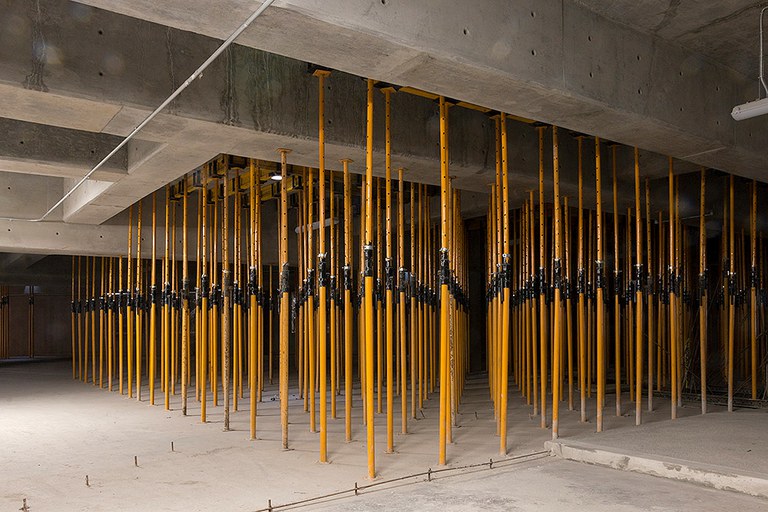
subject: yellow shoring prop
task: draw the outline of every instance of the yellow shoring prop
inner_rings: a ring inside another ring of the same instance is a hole
[[[729,299],[728,320],[727,371],[728,397],[727,402],[728,412],[733,412],[734,374],[734,356],[735,334],[735,293],[729,293]],[[729,187],[729,251],[729,259],[730,263],[729,274],[729,290],[736,290],[735,283],[736,279],[735,272],[735,222],[734,215],[735,205],[734,194],[734,176],[730,174]]]
[[[441,96],[439,101],[440,111],[440,146],[441,168],[440,173],[441,195],[441,228],[440,269],[440,374],[439,441],[439,465],[446,465],[447,424],[451,421],[449,415],[450,393],[448,383],[448,365],[449,359],[448,348],[448,322],[450,302],[449,291],[449,265],[448,256],[450,231],[448,210],[449,206],[448,135],[447,107],[445,98]]]
[[[343,168],[344,191],[343,189],[344,201],[344,292],[344,373],[345,382],[344,386],[345,402],[345,441],[349,443],[352,439],[351,423],[352,409],[352,390],[353,370],[352,366],[353,346],[353,309],[351,297],[352,289],[352,260],[353,256],[352,245],[352,220],[351,191],[349,165],[352,161],[348,159],[341,160]]]
[[[670,331],[670,344],[671,380],[671,418],[676,420],[677,414],[677,366],[677,352],[676,348],[677,338],[677,326],[678,316],[676,310],[676,291],[675,242],[675,212],[674,189],[674,173],[672,156],[668,160],[669,169],[668,173],[669,179],[669,270],[669,285],[670,289],[669,310],[668,316]]]
[[[655,343],[654,304],[653,283],[654,275],[652,265],[653,258],[652,251],[651,225],[653,221],[651,214],[650,203],[650,188],[649,179],[646,177],[645,184],[646,233],[646,247],[647,277],[648,281],[647,290],[647,303],[648,317],[647,330],[648,334],[647,349],[648,370],[647,377],[648,411],[653,412],[653,396]],[[661,248],[656,249],[661,251]]]
[[[290,306],[289,299],[288,237],[287,192],[286,184],[287,180],[287,155],[291,150],[282,148],[278,150],[281,157],[281,179],[280,238],[279,242],[280,260],[280,310],[279,385],[282,448],[288,450],[288,404],[289,353],[289,335],[290,325],[289,310]]]
[[[149,369],[148,376],[149,382],[150,404],[154,406],[155,384],[157,329],[157,313],[156,258],[156,233],[157,229],[156,218],[156,191],[152,196],[152,225],[151,229],[152,235],[152,239],[151,258],[150,263],[151,267],[150,290],[150,303],[149,344]]]
[[[561,374],[562,370],[561,360],[562,346],[562,293],[560,280],[561,264],[561,227],[559,165],[559,147],[557,126],[552,126],[553,154],[554,215],[554,321],[553,344],[552,421],[552,438],[557,439],[559,435],[559,408],[562,378]]]
[[[394,420],[393,371],[394,303],[394,267],[392,261],[393,256],[392,247],[392,213],[391,152],[391,127],[390,123],[391,107],[391,89],[387,88],[383,91],[385,99],[385,178],[386,236],[386,257],[384,278],[386,291],[385,308],[386,351],[387,437],[386,453],[394,452]]]
[[[209,325],[210,317],[208,311],[209,298],[208,255],[208,222],[207,215],[208,169],[208,164],[202,168],[201,211],[202,254],[201,295],[201,303],[199,313],[201,320],[201,332],[196,334],[199,342],[200,351],[198,364],[199,380],[199,386],[198,391],[200,395],[201,409],[201,423],[207,421],[208,365]]]
[[[364,329],[365,347],[365,378],[366,392],[365,396],[368,467],[368,477],[372,480],[375,476],[375,440],[374,417],[373,388],[374,359],[373,354],[373,308],[374,292],[372,230],[372,211],[373,203],[372,199],[373,181],[372,169],[373,165],[373,91],[374,83],[373,79],[367,79],[366,137],[366,170],[365,181],[366,185],[364,202],[365,208],[365,234],[363,242],[364,264],[364,305],[365,325]]]
[[[605,357],[604,334],[604,324],[603,281],[604,277],[602,218],[601,163],[601,156],[600,139],[595,136],[596,188],[596,243],[597,255],[595,264],[596,280],[596,304],[597,364],[597,422],[596,429],[598,433],[603,431],[603,411],[605,400]]]
[[[231,356],[232,333],[231,328],[231,273],[229,263],[229,179],[225,172],[223,179],[222,230],[222,292],[221,329],[221,342],[223,354],[222,363],[222,390],[224,394],[224,420],[223,431],[230,431],[230,412]]]
[[[538,160],[539,166],[539,253],[539,267],[538,271],[539,291],[539,329],[540,351],[539,357],[540,367],[540,400],[541,404],[540,415],[540,428],[547,428],[547,408],[548,362],[548,353],[549,341],[548,337],[549,321],[548,307],[546,302],[545,243],[545,221],[544,184],[544,133],[547,127],[541,126],[537,127],[539,156]]]
[[[165,237],[164,235],[165,249],[163,259],[163,280],[162,301],[161,305],[162,309],[162,334],[161,339],[162,343],[161,347],[162,369],[162,388],[164,392],[165,406],[165,410],[170,410],[170,338],[171,334],[170,301],[169,263],[170,249],[170,187],[166,184],[165,191]]]
[[[257,227],[259,223],[256,209],[260,199],[257,195],[261,187],[260,176],[257,178],[255,160],[249,158],[249,202],[251,242],[249,249],[249,309],[248,313],[249,329],[249,403],[250,407],[249,416],[249,435],[251,440],[256,439],[256,430],[258,399],[258,380],[257,373],[259,372],[257,351],[258,343],[258,321],[257,288],[258,284],[255,282],[257,273],[256,266],[257,244],[260,244],[260,238]]]
[[[327,302],[328,298],[327,277],[327,265],[325,215],[325,146],[324,123],[324,80],[330,73],[324,70],[318,70],[314,73],[318,78],[319,116],[318,120],[319,132],[318,140],[319,148],[319,163],[318,167],[319,195],[318,217],[319,227],[318,262],[318,306],[317,337],[319,366],[320,408],[320,463],[328,462],[327,451],[327,379],[327,349],[328,345],[327,332]],[[314,379],[311,379],[311,386],[314,387]],[[308,229],[312,230],[311,221]],[[311,419],[314,420],[314,412]]]
[[[635,335],[635,405],[636,425],[640,426],[642,419],[643,361],[643,296],[642,283],[643,279],[642,256],[642,235],[640,177],[639,150],[635,146],[634,151],[635,206],[635,236],[636,240],[635,277],[635,300],[636,304]]]
[[[189,373],[190,347],[190,335],[191,331],[189,313],[190,306],[189,302],[190,290],[188,270],[188,190],[185,182],[183,192],[182,215],[182,278],[181,301],[181,391],[182,415],[187,416]]]
[[[500,415],[500,443],[499,454],[505,456],[507,453],[507,426],[508,404],[508,390],[509,386],[508,379],[509,363],[510,281],[511,271],[509,257],[510,244],[509,235],[508,172],[508,154],[507,125],[505,113],[501,113],[499,121],[500,127],[501,167],[501,201],[503,225],[502,229],[503,247],[501,275],[502,283],[502,314],[501,319],[502,327],[500,359],[499,363],[500,369]]]
[[[617,164],[616,157],[617,145],[613,144],[611,148],[613,212],[614,266],[614,355],[615,394],[616,416],[621,417],[621,397],[622,387],[621,380],[622,376],[621,363],[621,329],[620,294],[621,284],[619,260],[619,233],[618,202],[616,168]]]
[[[308,348],[307,353],[308,378],[306,382],[310,417],[309,428],[310,432],[316,432],[316,397],[317,378],[316,374],[317,366],[317,336],[315,318],[314,287],[315,283],[314,254],[313,228],[314,180],[313,169],[309,167],[307,185],[308,189],[306,226],[308,249],[305,254],[307,262],[307,275],[309,290],[307,297],[306,316],[307,329],[305,335],[306,343]]]
[[[142,374],[141,370],[142,366],[144,336],[143,317],[143,308],[144,304],[142,298],[143,297],[141,264],[142,258],[141,248],[142,234],[142,200],[140,200],[138,206],[136,239],[137,237],[136,264],[136,284],[134,300],[135,310],[135,372],[136,397],[137,401],[141,401],[142,381]]]
[[[398,309],[400,356],[400,374],[401,420],[401,434],[407,434],[407,359],[406,355],[407,323],[406,285],[405,280],[405,249],[404,226],[404,184],[403,180],[404,168],[398,168],[398,261],[400,265],[398,275],[398,286],[399,294]]]
[[[75,301],[75,256],[72,256],[71,263],[71,314],[71,348],[72,370],[72,378],[76,379],[76,359],[77,355],[76,348],[76,339],[77,307]],[[2,294],[2,290],[0,290],[0,359],[5,358],[5,342],[3,334],[4,326],[4,302]]]

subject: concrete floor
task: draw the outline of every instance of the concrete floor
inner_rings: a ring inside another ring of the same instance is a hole
[[[329,465],[317,463],[318,434],[309,432],[308,419],[297,396],[291,403],[290,451],[281,450],[276,386],[269,386],[259,407],[258,440],[249,441],[247,407],[232,416],[232,432],[222,432],[222,408],[209,407],[209,423],[200,424],[198,403],[190,401],[189,418],[181,416],[178,397],[173,397],[171,412],[162,409],[162,395],[156,396],[157,406],[148,406],[145,386],[142,403],[72,380],[68,361],[0,365],[0,437],[4,449],[0,464],[0,510],[17,510],[25,497],[31,510],[252,510],[266,506],[269,498],[276,504],[295,501],[367,483],[364,432],[360,419],[360,403],[356,400],[353,443],[344,443],[343,402],[339,402],[339,420],[329,420]],[[318,507],[380,508],[382,502],[408,510],[424,504],[486,509],[533,508],[637,510],[653,505],[660,509],[675,509],[691,502],[713,507],[737,504],[746,511],[766,508],[764,500],[648,477],[548,458],[503,469],[454,476],[430,483],[402,484]],[[396,454],[385,454],[385,415],[376,416],[378,480],[389,479],[437,467],[436,399],[426,402],[421,420],[409,420],[409,435],[396,435]],[[449,465],[456,466],[498,459],[498,440],[484,380],[470,380],[449,450]],[[549,436],[516,393],[511,393],[509,443],[511,457],[541,451]],[[730,429],[753,442],[755,428],[765,430],[754,411],[740,411],[732,415],[714,413],[706,419],[730,418]],[[579,424],[577,412],[563,411],[561,422],[562,437],[584,438],[593,436],[594,423]],[[634,419],[607,415],[605,439],[633,439]],[[657,399],[657,411],[645,415],[652,433],[670,424],[665,403]],[[684,436],[700,443],[684,425],[695,417],[676,422]],[[683,409],[682,416],[694,416],[696,406]],[[737,423],[741,417],[750,418],[747,428]],[[636,509],[630,508],[635,495],[641,496]],[[634,409],[627,399],[626,412]]]
[[[548,458],[503,469],[481,470],[470,473],[351,497],[324,504],[318,510],[331,511],[408,510],[447,512],[473,510],[486,512],[519,511],[569,511],[622,512],[655,510],[660,511],[710,511],[737,510],[741,512],[764,511],[768,505],[766,501],[744,495],[709,489],[701,486],[556,459]]]

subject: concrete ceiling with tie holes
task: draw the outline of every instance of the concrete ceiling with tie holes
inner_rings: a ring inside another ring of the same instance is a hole
[[[338,170],[340,158],[353,158],[352,172],[364,171],[365,77],[425,91],[515,115],[509,130],[511,196],[516,207],[538,183],[537,133],[532,121],[560,125],[562,191],[576,204],[577,132],[616,142],[619,209],[633,205],[632,145],[640,148],[642,177],[652,180],[653,210],[662,209],[666,199],[667,154],[674,157],[676,173],[692,173],[704,166],[763,181],[768,131],[764,118],[735,123],[729,115],[732,107],[757,97],[758,3],[743,2],[551,0],[458,2],[446,0],[407,1],[277,0],[202,76],[43,223],[0,219],[0,252],[115,255],[124,253],[128,206],[222,153],[275,161],[278,147],[291,147],[290,163],[317,165],[317,79],[311,75],[308,62],[333,69],[326,92],[327,166]],[[128,2],[113,0],[0,0],[0,218],[27,219],[39,217],[161,102],[256,8],[253,0],[135,0]],[[455,186],[464,191],[465,216],[484,215],[495,168],[494,121],[481,111],[455,106],[450,109],[450,161]],[[438,184],[438,108],[433,100],[400,91],[392,97],[393,167],[404,167],[407,180]],[[376,93],[374,175],[384,175],[383,94]],[[585,206],[594,205],[594,138],[585,138],[584,144]],[[698,177],[691,174],[681,185],[683,216],[698,212]],[[722,187],[716,185],[709,200],[713,227],[722,204]],[[551,129],[545,135],[546,184],[551,188]],[[611,149],[603,145],[605,191],[610,193]]]

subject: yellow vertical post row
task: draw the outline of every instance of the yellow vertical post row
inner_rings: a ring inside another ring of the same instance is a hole
[[[82,296],[82,286],[83,282],[82,267],[82,256],[77,256],[77,308],[76,312],[77,322],[77,378],[82,380],[84,363],[83,354],[83,315],[84,310]],[[0,301],[5,306],[2,314],[4,316],[9,306],[5,304],[4,295],[0,292]],[[7,326],[3,317],[4,324],[0,332],[0,336],[5,336],[5,330]],[[132,206],[129,213],[129,231],[131,219]],[[129,253],[131,248],[129,244]]]
[[[150,404],[154,406],[155,384],[157,329],[157,307],[156,264],[156,193],[153,193],[152,200],[152,244],[150,266],[151,264],[150,297],[150,305],[149,342],[149,369],[148,376],[149,382]]]
[[[501,357],[503,333],[502,303],[503,297],[502,286],[499,286],[502,281],[503,235],[502,193],[501,160],[501,122],[500,117],[496,119],[497,131],[497,153],[496,180],[494,192],[495,232],[495,258],[496,284],[494,295],[495,308],[494,317],[494,385],[495,389],[494,402],[497,424],[497,435],[500,435],[500,407],[502,390],[501,371]]]
[[[735,240],[734,199],[734,176],[730,174],[729,189],[729,259],[730,263],[729,272],[729,281],[728,285],[731,292],[729,295],[728,324],[727,365],[727,376],[728,392],[727,405],[729,413],[733,411],[734,371],[735,318],[735,303],[736,297],[734,291],[736,290],[735,259]]]
[[[196,254],[195,273],[196,277],[195,284],[195,297],[190,307],[194,307],[196,311],[195,316],[195,363],[196,367],[195,372],[195,397],[199,402],[200,396],[200,384],[199,386],[201,372],[199,370],[201,351],[200,347],[202,328],[202,320],[200,311],[202,283],[201,276],[203,272],[202,267],[202,245],[201,241],[202,215],[202,209],[204,194],[204,187],[199,187],[197,194],[196,237]],[[188,385],[192,383],[189,375],[191,372],[191,364],[188,360]],[[192,350],[190,346],[190,359]]]
[[[142,222],[142,200],[139,201],[137,216],[137,240],[136,263],[136,285],[134,303],[136,312],[135,325],[135,349],[136,353],[135,362],[135,371],[136,393],[137,401],[141,401],[141,393],[142,381],[141,376],[143,337],[143,316],[142,285],[141,262],[142,256],[141,252],[142,232],[141,226]]]
[[[404,184],[403,179],[404,169],[399,167],[398,172],[398,258],[399,265],[398,286],[399,293],[398,310],[398,317],[400,329],[399,341],[400,347],[400,375],[401,413],[401,434],[407,434],[407,367],[406,346],[407,334],[405,264],[404,216]]]
[[[360,279],[357,302],[358,316],[358,377],[360,381],[361,394],[363,413],[361,416],[361,423],[365,426],[367,419],[367,414],[366,410],[367,406],[366,396],[367,388],[365,379],[366,377],[365,324],[366,318],[364,310],[364,304],[365,282],[364,278],[365,260],[365,251],[360,249],[359,254]],[[365,206],[364,202],[366,195],[366,182],[363,178],[361,186],[361,219],[359,223],[359,240],[362,245],[365,241],[365,233],[366,223],[363,216]]]
[[[176,262],[177,258],[176,245],[177,216],[177,204],[175,200],[172,202],[171,225],[170,229],[171,235],[170,245],[172,249],[170,262],[171,288],[169,295],[171,322],[171,348],[170,359],[171,363],[170,374],[170,378],[171,394],[176,395],[176,384],[178,373],[178,365],[179,351],[178,347],[180,330],[179,308],[175,299],[179,297],[177,287],[178,283],[177,276],[177,267]],[[183,180],[180,185],[185,187],[185,183]]]
[[[257,378],[258,366],[257,347],[258,317],[257,307],[256,256],[256,247],[260,242],[260,237],[257,233],[257,225],[258,221],[256,212],[257,204],[261,199],[257,196],[257,190],[261,188],[260,179],[256,174],[256,167],[254,159],[249,159],[249,204],[251,243],[249,249],[249,309],[248,313],[249,329],[249,403],[250,407],[249,414],[249,432],[251,441],[256,439],[257,406],[258,388]]]
[[[519,306],[520,330],[520,337],[522,360],[521,359],[523,386],[523,396],[525,397],[527,406],[531,404],[531,380],[530,369],[531,371],[530,329],[528,309],[530,308],[528,293],[528,217],[529,213],[527,200],[524,199],[521,209],[519,232],[519,240],[520,262],[518,284],[517,290],[520,296]]]
[[[222,390],[224,394],[224,418],[223,431],[230,431],[230,419],[231,349],[232,336],[231,325],[231,273],[229,265],[229,179],[225,170],[223,179],[222,226],[222,283],[221,340],[223,354],[222,361]]]
[[[506,114],[502,112],[499,119],[500,129],[501,163],[501,186],[502,230],[503,247],[501,275],[502,283],[502,332],[500,342],[501,346],[500,361],[500,403],[499,407],[500,441],[499,454],[505,456],[507,453],[507,426],[508,404],[508,390],[509,386],[508,379],[509,363],[510,281],[511,271],[509,257],[510,244],[509,237],[508,170],[508,147]]]
[[[344,262],[344,338],[345,418],[345,441],[349,443],[352,439],[351,430],[352,400],[352,380],[353,376],[352,361],[353,349],[352,351],[353,336],[352,332],[353,314],[351,297],[352,287],[352,227],[351,194],[349,167],[350,159],[342,159],[344,186]]]
[[[756,233],[757,213],[757,185],[755,179],[752,182],[752,191],[750,233],[751,265],[750,308],[750,338],[751,372],[751,398],[756,401],[757,397],[758,375],[757,370],[758,366],[757,341],[757,295],[756,291],[758,282]]]
[[[534,191],[529,189],[529,238],[527,241],[530,253],[529,276],[531,292],[530,293],[530,316],[529,323],[531,330],[531,344],[530,348],[532,353],[532,367],[531,372],[532,376],[533,402],[533,416],[539,415],[539,401],[538,396],[540,387],[538,382],[539,378],[539,351],[537,347],[538,335],[538,309],[537,304],[539,299],[535,292],[537,275],[536,268],[536,256],[534,244],[535,239],[534,200]]]
[[[648,371],[647,376],[648,412],[653,412],[653,393],[654,371],[654,352],[655,342],[654,311],[653,278],[652,259],[651,229],[652,219],[650,205],[650,190],[649,179],[646,177],[645,184],[646,233],[647,289],[647,309],[648,313],[647,332]],[[660,247],[656,250],[662,251]]]
[[[675,239],[675,264],[674,262],[676,281],[676,286],[680,287],[676,296],[676,310],[678,317],[676,333],[677,333],[674,346],[677,353],[676,358],[676,384],[677,408],[682,407],[682,386],[683,376],[682,361],[683,357],[682,352],[683,336],[685,331],[686,321],[685,317],[686,309],[682,303],[683,294],[682,289],[686,287],[683,278],[687,276],[687,272],[684,272],[684,262],[681,256],[681,248],[687,244],[683,237],[682,227],[680,217],[679,184],[679,177],[675,178],[675,222],[674,224],[676,232]]]
[[[165,203],[165,248],[163,260],[163,272],[162,309],[162,346],[161,350],[162,364],[162,388],[164,392],[165,406],[165,410],[170,410],[170,338],[171,334],[170,313],[170,290],[169,273],[170,239],[170,187],[166,184]]]
[[[268,339],[269,343],[268,354],[268,369],[270,384],[273,384],[273,317],[274,301],[272,296],[273,292],[273,274],[271,265],[268,266],[269,278],[269,287],[266,294],[265,303],[266,301],[265,311],[268,316]],[[298,325],[302,325],[300,321]]]
[[[365,326],[364,330],[365,346],[365,379],[366,391],[365,398],[366,408],[365,412],[366,416],[368,467],[368,477],[372,479],[375,477],[375,441],[374,418],[373,385],[374,362],[373,353],[373,298],[374,291],[373,266],[372,226],[373,152],[373,91],[374,83],[372,79],[367,79],[366,137],[366,170],[365,181],[366,185],[364,202],[365,208],[365,233],[363,250],[364,254],[364,306]]]
[[[621,416],[621,391],[622,387],[621,382],[621,323],[620,304],[621,272],[619,264],[619,234],[618,205],[616,168],[616,155],[617,145],[611,145],[612,155],[613,215],[614,261],[614,329],[615,382],[616,416]]]
[[[124,392],[124,377],[125,337],[125,305],[124,300],[126,295],[123,286],[123,259],[120,255],[118,269],[118,286],[117,297],[118,319],[118,366],[117,370],[119,375],[118,382],[119,393],[121,396]]]
[[[279,389],[282,448],[288,450],[288,418],[289,338],[289,310],[290,306],[289,301],[288,236],[287,193],[286,185],[287,181],[287,154],[291,151],[283,148],[279,149],[281,160],[280,236],[279,244],[281,273],[280,278],[280,312],[279,381]]]
[[[305,353],[307,357],[307,379],[304,384],[307,390],[310,417],[309,426],[310,432],[316,432],[316,393],[317,379],[316,375],[317,363],[317,333],[315,329],[315,305],[314,298],[315,274],[314,263],[315,257],[313,253],[314,247],[313,235],[314,227],[313,207],[314,199],[314,177],[313,168],[308,168],[306,224],[308,249],[305,253],[307,264],[307,287],[308,285],[305,319],[307,326],[305,337],[307,349]]]
[[[270,315],[270,290],[264,291],[263,282],[262,244],[261,193],[261,167],[256,167],[255,172],[255,195],[250,196],[251,203],[256,203],[252,207],[252,215],[255,219],[255,225],[251,235],[251,243],[254,253],[252,265],[256,267],[256,275],[248,278],[252,281],[255,277],[252,294],[257,299],[256,304],[257,313],[256,318],[256,377],[254,383],[257,389],[257,401],[261,402],[263,397],[264,379],[264,315]],[[270,384],[272,376],[271,372],[272,364],[271,315],[269,321],[269,345],[268,349],[269,359],[269,370]],[[271,267],[269,267],[270,275],[270,288],[271,290]],[[254,419],[254,436],[255,434],[255,417]],[[255,408],[252,414],[256,413]]]
[[[230,354],[230,364],[224,364],[229,367],[231,382],[232,412],[238,412],[238,394],[240,386],[241,352],[240,337],[241,327],[240,322],[239,289],[240,283],[239,262],[240,242],[239,227],[240,211],[239,174],[239,170],[236,170],[231,191],[233,198],[232,231],[232,269],[229,273],[231,295],[228,299],[230,304],[230,312],[222,312],[222,320],[227,313],[229,315],[231,324],[228,328],[231,341],[229,346]],[[229,197],[225,193],[224,208],[229,209]],[[228,224],[224,223],[224,236],[228,236]],[[225,177],[225,181],[230,178]]]
[[[221,298],[222,289],[218,280],[218,263],[221,231],[220,230],[219,203],[221,186],[219,177],[214,178],[213,197],[213,221],[211,225],[212,251],[210,263],[210,273],[212,285],[212,306],[209,316],[209,345],[212,399],[214,407],[219,405],[219,378],[222,374],[223,354],[224,346],[220,344],[221,310]]]
[[[426,278],[423,268],[425,257],[426,244],[424,242],[424,226],[428,221],[424,216],[424,202],[425,188],[422,184],[418,184],[417,205],[418,215],[417,248],[417,286],[418,308],[417,313],[418,317],[417,332],[417,347],[416,358],[418,390],[418,408],[423,410],[424,388],[423,384],[424,376],[423,370],[424,350],[424,322],[425,316],[424,285]]]
[[[448,252],[449,240],[448,195],[449,191],[448,166],[448,160],[447,106],[445,102],[445,98],[440,96],[440,146],[441,168],[440,176],[441,190],[441,238],[440,261],[440,380],[439,435],[439,464],[446,465],[446,448],[449,399],[448,372],[448,344],[449,289],[449,269]]]
[[[375,177],[376,189],[376,200],[375,204],[376,218],[376,230],[375,251],[376,259],[375,300],[376,304],[374,309],[376,318],[375,322],[376,328],[375,332],[376,338],[376,368],[377,384],[376,393],[377,401],[376,410],[378,414],[382,414],[383,355],[382,338],[384,334],[382,312],[383,307],[381,293],[382,284],[381,280],[382,272],[382,255],[381,251],[382,245],[382,219],[381,198],[382,192],[381,179]]]
[[[94,386],[98,385],[96,372],[97,330],[97,316],[98,304],[96,292],[96,257],[92,257],[91,276],[91,307],[90,311],[91,323],[91,377]]]
[[[666,323],[667,308],[665,308],[661,296],[664,293],[663,288],[665,270],[664,266],[665,258],[665,248],[663,222],[663,213],[661,209],[658,212],[658,259],[659,291],[660,297],[658,301],[657,314],[658,321],[657,324],[656,363],[657,369],[656,379],[657,385],[657,391],[661,390],[664,384],[664,380],[666,371],[666,363],[663,357],[663,346],[665,342],[665,337],[668,331]],[[722,237],[724,242],[726,237]]]
[[[635,146],[634,151],[635,206],[636,259],[635,270],[635,299],[636,303],[635,338],[635,405],[636,425],[640,425],[642,420],[642,399],[643,377],[643,297],[642,284],[643,278],[642,247],[641,209],[639,151]],[[650,252],[650,246],[646,249]]]
[[[559,146],[557,126],[552,126],[553,152],[553,178],[554,200],[554,307],[553,355],[552,396],[552,438],[556,440],[559,436],[559,406],[561,394],[562,372],[561,358],[562,348],[562,301],[561,278],[561,234],[559,168]]]
[[[320,407],[320,462],[327,462],[327,348],[328,344],[327,337],[327,262],[325,224],[325,162],[324,129],[324,79],[330,73],[321,69],[314,72],[318,78],[319,118],[318,122],[319,128],[319,163],[318,167],[319,195],[318,220],[319,224],[318,265],[318,292],[319,296],[317,334],[319,367]],[[313,384],[315,379],[311,379]]]
[[[299,295],[302,296],[308,282],[307,275],[308,270],[307,259],[307,244],[308,231],[305,227],[307,217],[306,213],[307,195],[310,187],[306,186],[307,178],[306,167],[302,171],[302,181],[305,185],[298,198],[297,221],[298,228],[297,239],[297,256],[299,263],[297,279],[300,291]],[[306,341],[307,318],[305,299],[300,297],[297,301],[299,305],[298,320],[301,327],[297,333],[296,341],[298,346],[297,359],[299,395],[303,400],[303,409],[305,413],[309,411],[307,384],[308,366],[307,362],[308,356],[308,345]]]
[[[675,213],[674,190],[674,173],[672,156],[668,158],[669,171],[668,171],[669,183],[669,274],[668,278],[670,291],[668,320],[670,329],[670,340],[671,384],[671,418],[676,420],[677,414],[677,351],[675,346],[677,342],[677,329],[676,296],[675,241]]]
[[[703,167],[701,173],[700,198],[699,233],[699,319],[700,353],[700,374],[701,396],[701,413],[706,415],[707,409],[707,315],[708,297],[707,284],[706,251],[706,234],[705,211],[706,206],[705,202],[706,198],[706,174]],[[753,195],[753,210],[754,212],[755,198]]]
[[[200,395],[201,409],[201,422],[206,422],[207,403],[208,350],[209,324],[208,306],[209,296],[208,257],[207,195],[208,191],[208,165],[202,168],[201,211],[202,262],[201,273],[201,302],[199,312],[201,319],[201,332],[196,334],[199,341],[200,352],[198,364],[199,382],[198,391]]]
[[[329,236],[330,267],[328,283],[330,290],[328,301],[329,303],[329,349],[330,355],[329,359],[330,379],[330,400],[331,418],[336,419],[337,364],[337,331],[336,274],[335,215],[334,174],[332,170],[329,170],[329,215],[330,219]]]
[[[72,256],[71,263],[71,271],[72,275],[71,284],[71,348],[72,370],[72,378],[76,379],[76,337],[77,307],[75,301],[75,256]],[[4,300],[0,291],[0,359],[5,358],[5,342],[3,334],[4,326]]]
[[[603,431],[603,412],[605,397],[605,361],[604,332],[603,272],[604,268],[603,255],[602,212],[601,171],[601,150],[599,137],[595,137],[596,208],[596,249],[597,255],[595,264],[596,308],[596,320],[597,384],[597,422],[596,429],[598,433]]]
[[[183,182],[182,225],[182,277],[181,300],[181,389],[182,415],[187,416],[188,388],[189,380],[190,340],[191,331],[189,311],[190,305],[190,291],[188,269],[188,188],[187,180],[185,178]]]
[[[105,330],[105,311],[104,307],[105,283],[105,257],[100,257],[100,281],[99,294],[95,297],[98,314],[98,326],[99,368],[98,387],[103,388],[103,383]],[[29,298],[28,335],[30,340],[32,335],[32,325],[31,321],[34,287],[30,285]],[[28,348],[31,348],[31,342],[28,340]],[[31,350],[29,350],[29,356],[32,357]],[[94,378],[94,385],[96,383]]]
[[[114,354],[113,347],[114,333],[113,304],[112,306],[113,294],[113,283],[114,259],[109,257],[108,293],[104,293],[105,301],[105,307],[107,318],[107,389],[112,392],[113,370],[113,360]]]
[[[538,272],[539,290],[539,306],[540,374],[540,384],[541,388],[540,395],[541,404],[540,415],[540,428],[547,428],[547,408],[546,404],[547,398],[548,372],[548,351],[549,341],[548,337],[549,319],[546,297],[545,248],[545,221],[544,186],[544,135],[545,127],[541,126],[536,128],[538,133],[539,165],[539,266]]]
[[[387,419],[387,453],[392,453],[394,449],[393,390],[393,363],[394,311],[393,291],[394,281],[394,268],[392,264],[392,212],[391,153],[391,126],[390,122],[391,108],[391,89],[387,88],[383,91],[385,99],[385,178],[386,238],[385,283],[386,297],[385,301],[386,361],[386,391],[387,397],[386,401]]]

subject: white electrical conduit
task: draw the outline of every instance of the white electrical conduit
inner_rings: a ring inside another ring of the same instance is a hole
[[[150,122],[183,91],[196,79],[200,76],[203,72],[244,30],[272,4],[275,0],[264,0],[258,9],[223,42],[200,67],[196,70],[164,101],[137,126],[108,154],[100,161],[73,187],[44,214],[40,218],[32,219],[5,217],[0,217],[0,220],[39,222],[43,221],[81,186],[100,168],[121,149],[143,128]]]

